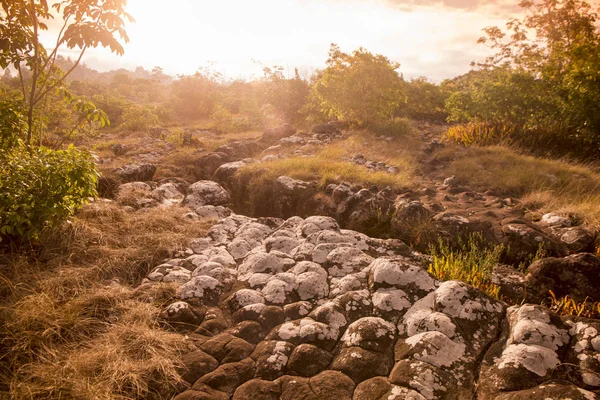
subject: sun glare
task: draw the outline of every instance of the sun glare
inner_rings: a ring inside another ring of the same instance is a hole
[[[212,62],[216,68],[230,78],[249,78],[261,73],[262,65],[280,65],[290,68],[310,69],[322,67],[331,43],[337,43],[344,51],[351,51],[361,46],[401,63],[401,71],[407,76],[427,75],[435,79],[440,79],[461,73],[472,59],[485,50],[474,45],[483,27],[499,23],[492,16],[476,15],[471,12],[428,7],[397,8],[384,1],[328,0],[257,0],[250,2],[242,0],[226,0],[215,2],[188,0],[172,0],[167,4],[153,0],[129,0],[127,9],[137,22],[126,25],[131,42],[126,46],[125,57],[116,57],[103,50],[91,50],[84,60],[92,67],[102,70],[113,69],[116,65],[128,68],[161,66],[167,72],[173,74],[192,74],[200,67]]]

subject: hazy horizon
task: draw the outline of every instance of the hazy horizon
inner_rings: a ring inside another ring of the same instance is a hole
[[[297,68],[306,76],[316,69],[324,67],[330,44],[337,43],[343,51],[351,51],[361,46],[374,53],[380,53],[401,64],[400,71],[407,78],[422,76],[438,81],[465,73],[470,69],[469,63],[474,60],[480,60],[488,54],[488,48],[476,43],[484,27],[492,25],[504,26],[507,19],[520,11],[514,2],[498,2],[471,0],[448,0],[436,2],[424,0],[322,0],[256,0],[250,3],[238,0],[227,0],[209,4],[192,0],[172,0],[167,7],[151,6],[160,2],[145,0],[128,0],[127,11],[136,19],[136,23],[128,23],[126,29],[131,41],[125,47],[125,56],[118,57],[102,49],[89,49],[82,61],[89,67],[102,72],[120,68],[133,69],[139,65],[149,70],[158,65],[169,75],[192,74],[199,68],[213,61],[215,69],[221,72],[229,79],[259,77],[262,73],[262,66],[280,65],[292,71]],[[45,33],[46,43],[51,43],[54,32]],[[67,50],[62,55],[74,57]]]

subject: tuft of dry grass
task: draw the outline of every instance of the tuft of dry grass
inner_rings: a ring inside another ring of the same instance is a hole
[[[580,216],[592,229],[600,229],[600,174],[590,166],[520,154],[511,148],[499,146],[473,147],[464,150],[449,165],[447,175],[454,175],[462,182],[478,190],[492,190],[504,195],[523,198],[522,205],[527,208],[563,212]]]
[[[193,351],[193,344],[183,336],[165,331],[159,328],[156,319],[159,308],[154,305],[131,300],[126,300],[116,304],[111,311],[116,321],[98,329],[101,332],[78,342],[75,346],[71,343],[56,347],[46,348],[40,353],[36,361],[24,365],[11,383],[11,396],[16,399],[41,398],[129,399],[144,398],[166,398],[176,392],[181,380],[178,372],[181,368],[180,356],[185,352]]]
[[[400,144],[391,144],[385,141],[376,141],[373,135],[366,132],[356,132],[345,140],[329,145],[312,156],[308,157],[293,157],[273,160],[258,164],[250,164],[242,168],[239,172],[241,176],[247,175],[254,176],[260,175],[263,179],[271,180],[283,175],[297,179],[309,181],[313,180],[318,181],[321,187],[331,183],[347,182],[364,185],[376,185],[380,187],[404,188],[411,187],[415,181],[415,163],[413,158]],[[378,161],[382,161],[399,168],[400,172],[392,175],[382,171],[372,171],[363,166],[355,164],[347,160],[359,152],[369,159]]]
[[[175,207],[147,209],[129,213],[112,203],[96,202],[85,207],[71,221],[44,238],[36,258],[17,254],[9,255],[0,260],[2,281],[9,288],[1,292],[3,305],[0,309],[0,398],[3,392],[10,398],[82,398],[97,399],[120,398],[167,398],[178,383],[179,354],[190,346],[181,336],[160,330],[157,320],[159,312],[166,303],[172,301],[175,291],[171,284],[158,284],[138,290],[131,289],[153,267],[195,238],[205,236],[209,222],[194,222],[183,217],[185,209]]]

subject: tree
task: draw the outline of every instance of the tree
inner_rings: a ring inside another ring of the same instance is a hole
[[[524,19],[511,19],[506,23],[507,33],[496,27],[485,28],[486,37],[479,39],[480,43],[488,44],[498,52],[477,66],[489,71],[502,69],[514,75],[507,81],[514,82],[516,76],[527,82],[520,95],[525,101],[520,104],[521,110],[513,109],[513,113],[526,117],[524,124],[529,128],[554,130],[573,139],[597,146],[600,142],[600,30],[598,26],[598,15],[592,11],[589,4],[581,0],[525,0],[519,4],[525,11]],[[500,79],[490,87],[504,85]],[[510,92],[512,88],[505,86],[506,91]],[[537,108],[530,106],[536,104]]]
[[[306,103],[309,92],[309,86],[307,82],[301,78],[297,69],[294,69],[294,78],[286,78],[283,73],[283,67],[279,66],[275,66],[272,68],[267,67],[263,68],[264,78],[263,76],[264,86],[264,100],[269,104],[280,114],[282,114],[285,120],[290,123],[296,123],[300,121],[301,117],[300,111]]]
[[[65,100],[81,106],[81,100],[72,98],[65,88],[65,79],[79,64],[87,49],[101,46],[121,56],[125,51],[120,41],[129,42],[124,27],[125,21],[133,19],[125,11],[126,0],[65,0],[49,5],[47,0],[6,0],[0,2],[0,68],[5,68],[10,65],[16,69],[20,79],[23,107],[26,113],[27,122],[25,143],[31,147],[36,120],[43,112],[43,104],[48,94],[54,91],[62,93]],[[46,49],[40,41],[40,32],[48,29],[48,24],[57,14],[63,20],[53,49]],[[80,53],[70,70],[62,71],[56,64],[60,49],[77,49]],[[89,119],[97,121],[102,119],[102,114],[89,103],[87,108]],[[39,125],[40,133],[44,128]]]
[[[398,63],[392,62],[383,55],[374,55],[361,47],[351,54],[343,53],[336,44],[332,44],[329,53],[326,69],[320,73],[318,79],[311,90],[312,102],[316,102],[317,107],[328,116],[363,125],[391,118],[401,106],[404,101],[403,96],[403,79],[396,71],[399,67]]]

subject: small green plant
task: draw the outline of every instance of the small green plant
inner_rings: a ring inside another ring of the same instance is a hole
[[[444,135],[444,139],[466,146],[476,145],[487,146],[501,144],[510,144],[517,130],[513,125],[502,123],[480,122],[470,122],[468,123],[450,127]]]
[[[573,316],[598,319],[600,316],[600,302],[588,302],[589,298],[587,296],[583,302],[579,302],[567,295],[558,299],[552,290],[549,290],[549,297],[541,304],[545,305],[555,313],[562,316]]]
[[[0,224],[0,238],[37,239],[44,229],[52,227],[73,215],[80,206],[87,202],[88,198],[95,196],[98,173],[89,153],[80,151],[71,146],[66,150],[55,151],[44,147],[30,148],[23,146],[17,146],[0,154]]]
[[[429,266],[428,271],[437,279],[442,281],[453,280],[458,280],[474,286],[493,298],[499,298],[499,293],[500,287],[492,282],[491,275],[493,268],[499,264],[502,255],[506,248],[502,245],[490,245],[485,243],[481,235],[475,234],[468,238],[466,242],[460,242],[458,250],[450,248],[447,244],[440,242],[437,246],[433,246],[429,249],[433,258]]]

